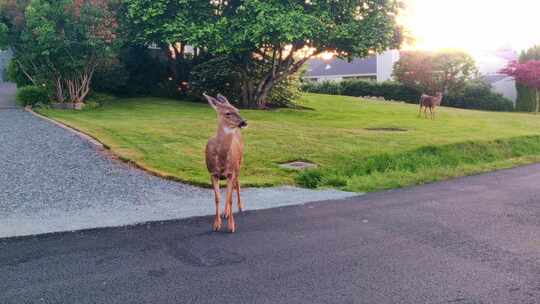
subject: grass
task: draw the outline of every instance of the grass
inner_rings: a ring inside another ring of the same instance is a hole
[[[440,107],[437,121],[426,120],[417,116],[417,106],[400,103],[372,101],[351,97],[311,94],[305,94],[300,102],[313,110],[284,109],[269,111],[243,110],[242,114],[250,122],[250,127],[243,132],[246,143],[246,155],[242,175],[242,184],[252,186],[295,184],[307,187],[334,187],[352,191],[372,191],[413,185],[540,161],[540,117],[527,114],[483,112]],[[89,133],[103,142],[123,158],[155,171],[194,184],[209,185],[209,178],[204,164],[203,151],[207,139],[214,134],[216,127],[216,115],[208,105],[155,98],[120,99],[93,111],[76,111],[41,109],[40,113]],[[306,160],[318,164],[320,168],[300,173],[283,169],[277,165],[294,160]],[[404,129],[406,132],[391,129]]]

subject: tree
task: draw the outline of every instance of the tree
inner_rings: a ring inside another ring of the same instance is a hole
[[[516,104],[516,109],[520,111],[530,112],[534,112],[536,107],[536,101],[537,97],[535,91],[529,88],[523,84],[516,82],[517,95]],[[524,63],[531,60],[540,60],[540,45],[538,46],[534,46],[527,50],[522,52],[519,57],[519,62]]]
[[[501,73],[509,76],[514,78],[518,82],[524,85],[532,90],[534,90],[536,98],[535,103],[535,114],[538,114],[540,107],[540,60],[531,60],[524,63],[520,63],[516,61],[512,62],[505,68],[500,71]]]
[[[457,95],[461,93],[465,87],[467,81],[474,79],[477,75],[477,70],[474,59],[466,52],[454,50],[446,50],[438,52],[415,51],[403,52],[399,61],[395,63],[394,72],[394,76],[397,80],[410,87],[420,91],[433,94],[439,91],[452,95]]]
[[[7,28],[7,33],[0,36],[5,38],[1,43],[12,48],[15,54],[14,60],[19,68],[33,84],[48,87],[57,101],[83,102],[90,91],[92,78],[97,67],[115,55],[114,49],[117,38],[116,32],[118,25],[112,6],[112,2],[108,0],[33,0],[29,1],[4,0],[0,2],[2,24]]]
[[[150,42],[166,42],[172,45],[178,42],[182,45],[187,44],[208,52],[215,57],[226,56],[232,58],[238,71],[241,88],[241,99],[243,106],[264,107],[272,88],[278,83],[292,74],[296,73],[309,58],[326,51],[334,52],[342,58],[364,57],[374,52],[380,52],[400,45],[402,38],[401,29],[395,21],[400,8],[400,2],[396,0],[365,0],[343,1],[317,0],[232,0],[187,0],[183,1],[163,0],[152,1],[140,0],[126,0],[128,14],[133,24],[143,27],[144,39]]]

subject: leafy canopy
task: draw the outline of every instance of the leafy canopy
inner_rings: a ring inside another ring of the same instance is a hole
[[[401,58],[396,64],[394,68],[394,75],[397,80],[408,86],[423,92],[432,93],[439,91],[453,95],[457,95],[463,91],[467,82],[477,76],[477,70],[474,59],[466,52],[454,50],[445,50],[437,52],[417,51],[402,52]]]

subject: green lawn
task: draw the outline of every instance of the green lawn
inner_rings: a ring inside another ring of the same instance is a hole
[[[418,106],[392,102],[370,101],[352,97],[306,94],[301,100],[301,104],[314,110],[283,109],[272,111],[242,110],[243,116],[248,119],[250,127],[245,130],[246,152],[242,184],[254,186],[292,184],[315,187],[329,186],[355,191],[371,191],[405,186],[508,167],[540,160],[540,117],[528,114],[496,113],[445,108],[440,108],[438,119],[433,121],[417,117]],[[216,130],[216,115],[208,105],[155,98],[136,98],[119,100],[96,110],[76,111],[41,109],[40,113],[82,130],[101,140],[117,154],[142,166],[190,183],[207,185],[209,181],[203,157],[205,142]],[[319,164],[319,169],[302,173],[280,169],[277,164],[294,160],[306,160]],[[368,130],[370,128],[399,128],[409,130],[404,132]]]

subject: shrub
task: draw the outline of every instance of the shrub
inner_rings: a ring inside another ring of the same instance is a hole
[[[271,106],[284,107],[289,106],[295,103],[301,96],[301,88],[300,90],[301,83],[299,74],[290,75],[275,85],[272,90],[268,98],[268,104]]]
[[[346,80],[341,83],[341,92],[343,95],[360,97],[363,96],[378,96],[375,94],[377,84],[376,82],[367,80]]]
[[[308,170],[300,172],[296,177],[296,180],[297,184],[303,187],[313,189],[318,188],[321,183],[323,178],[323,174],[320,171],[316,170]]]
[[[35,86],[24,86],[26,87],[19,88],[16,95],[16,100],[19,105],[24,106],[33,106],[39,103],[43,104],[47,104],[49,100],[48,95],[46,89],[41,87]]]
[[[342,95],[360,97],[381,97],[387,100],[394,100],[403,101],[411,103],[419,103],[420,93],[414,89],[407,87],[399,82],[388,81],[380,83],[370,80],[346,80],[341,82],[306,83],[302,87],[303,91],[307,92],[316,93],[336,95]]]
[[[105,104],[109,103],[115,100],[117,98],[114,96],[109,94],[93,92],[87,99],[85,103],[86,104],[84,108],[86,110],[90,110],[98,108]]]
[[[326,81],[321,83],[313,82],[308,82],[304,83],[301,87],[302,90],[306,92],[325,94],[336,95],[340,95],[342,94],[341,83],[337,82]]]
[[[462,95],[454,96],[446,96],[443,101],[443,105],[453,107],[468,109],[472,109],[494,111],[514,111],[514,104],[508,99],[497,93],[492,92],[491,88],[488,84],[480,82],[469,82],[466,86]]]
[[[240,89],[238,86],[237,76],[234,72],[235,68],[231,60],[226,57],[218,57],[198,65],[193,68],[191,72],[190,85],[192,93],[197,96],[201,96],[204,92],[210,95],[215,95],[219,93],[226,96],[228,100],[235,104],[238,104],[240,99]]]
[[[192,95],[200,97],[204,93],[215,95],[219,93],[224,95],[234,104],[241,105],[241,98],[240,75],[237,71],[234,61],[227,57],[218,57],[197,65],[192,69],[189,83]],[[298,73],[290,76],[275,84],[267,99],[267,105],[272,106],[287,106],[292,104],[300,95],[300,81]]]

